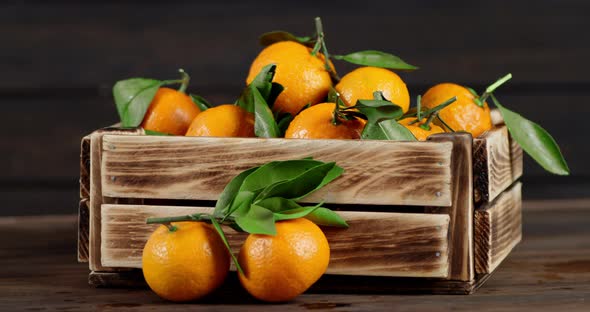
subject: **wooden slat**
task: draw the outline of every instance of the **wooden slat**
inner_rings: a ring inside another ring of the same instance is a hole
[[[461,281],[473,281],[475,277],[473,265],[473,186],[472,155],[473,149],[472,135],[465,133],[446,133],[433,135],[428,138],[429,141],[440,142],[452,142],[453,146],[451,167],[452,173],[452,201],[453,205],[450,207],[427,207],[426,211],[438,213],[448,213],[450,216],[449,233],[449,256],[450,266],[449,279]]]
[[[502,125],[494,129],[487,132],[478,138],[474,139],[474,184],[475,190],[474,195],[476,203],[491,202],[503,191],[508,187],[522,175],[522,151],[516,142],[511,141],[506,126]]]
[[[311,286],[307,293],[342,294],[368,294],[372,295],[381,294],[426,294],[449,295],[465,295],[472,294],[484,284],[491,275],[487,274],[477,275],[473,281],[458,281],[442,279],[395,277],[335,275],[325,274],[316,283]],[[89,284],[98,287],[125,288],[148,288],[140,268],[128,271],[120,272],[91,272],[88,278]],[[230,273],[224,283],[224,291],[229,295],[234,295],[238,292],[243,290],[235,273]]]
[[[90,186],[90,136],[86,136],[82,138],[80,146],[80,178],[79,182],[80,186],[80,200],[78,212],[78,233],[77,256],[78,262],[88,262],[89,224],[89,208]]]
[[[101,172],[102,150],[102,140],[105,133],[124,134],[131,135],[144,133],[143,129],[127,129],[106,128],[93,132],[90,136],[90,173],[89,212],[88,261],[90,270],[108,270],[107,268],[103,268],[100,263],[100,256],[101,236],[100,238],[101,215],[100,211],[102,203],[110,203],[115,202],[108,198],[103,197],[101,186]]]
[[[78,212],[78,222],[77,245],[77,258],[78,262],[84,263],[88,262],[89,254],[89,198],[85,198],[80,200]]]
[[[80,177],[79,181],[80,187],[80,198],[82,199],[89,198],[90,188],[90,137],[89,135],[82,138],[80,146]]]
[[[338,212],[351,226],[347,229],[323,228],[330,244],[331,258],[327,274],[350,275],[366,275],[446,278],[449,270],[447,237],[449,216],[444,214],[423,214],[368,212],[348,212]],[[145,218],[203,212],[211,212],[211,208],[199,207],[155,206],[137,205],[102,205],[102,266],[109,267],[141,268],[141,253],[147,239],[157,225],[145,225]],[[225,226],[225,231],[234,253],[238,252],[246,234],[236,232]]]
[[[522,235],[522,212],[521,189],[521,183],[517,183],[513,186],[504,192],[493,202],[475,211],[475,266],[477,273],[492,273],[516,245],[520,242]]]
[[[343,176],[306,198],[305,202],[321,202],[345,204],[416,205],[451,206],[450,164],[452,147],[451,143],[399,142],[339,140],[301,140],[242,138],[215,138],[105,135],[103,140],[102,185],[103,195],[111,197],[175,199],[216,200],[227,183],[243,170],[275,160],[298,159],[311,156],[318,160],[334,161],[345,169]]]

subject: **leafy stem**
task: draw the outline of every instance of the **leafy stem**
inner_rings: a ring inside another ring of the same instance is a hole
[[[330,75],[332,79],[337,82],[341,79],[334,70],[330,64],[330,55],[328,51],[327,46],[325,42],[325,34],[324,34],[322,22],[320,17],[315,17],[316,41],[314,47],[310,53],[314,56],[317,56],[317,53],[321,50],[323,54],[324,58],[324,65],[325,69]]]
[[[426,112],[421,112],[421,107],[418,103],[417,111],[413,114],[409,114],[405,117],[417,116],[417,118],[409,123],[409,126],[413,124],[418,123],[422,120],[423,116],[428,116],[427,122],[425,123],[426,127],[421,127],[426,130],[430,130],[429,124],[434,118],[438,116],[439,111],[448,106],[457,100],[456,96],[451,98],[440,104],[435,107],[425,111]],[[418,102],[420,103],[420,97]]]

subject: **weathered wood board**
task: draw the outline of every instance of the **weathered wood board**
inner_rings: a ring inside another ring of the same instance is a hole
[[[361,276],[325,274],[306,292],[311,293],[342,294],[352,294],[356,295],[363,294],[426,294],[449,295],[465,295],[472,294],[484,284],[491,274],[478,274],[473,281],[461,281],[431,278],[392,277],[376,276]],[[140,269],[133,269],[128,271],[116,272],[90,272],[88,279],[89,284],[98,287],[146,288],[148,286]],[[225,283],[239,288],[227,290],[231,293],[242,290],[235,272],[231,272]]]
[[[93,132],[90,136],[90,157],[89,178],[90,184],[89,201],[88,260],[90,270],[98,270],[107,271],[112,269],[100,266],[100,251],[101,239],[100,235],[101,215],[100,210],[103,203],[113,203],[118,201],[114,199],[105,197],[102,195],[101,180],[102,144],[103,136],[107,133],[122,135],[137,135],[144,134],[144,130],[140,128],[134,129],[106,128]]]
[[[90,136],[86,136],[81,140],[80,159],[80,178],[79,182],[80,186],[80,200],[78,210],[78,224],[77,257],[78,262],[88,262],[89,227],[89,212],[90,184]]]
[[[322,202],[339,204],[416,205],[451,206],[451,178],[450,165],[452,144],[448,142],[395,142],[391,141],[266,139],[257,138],[169,137],[105,135],[102,143],[102,196],[124,198],[149,198],[174,199],[215,200],[229,181],[241,171],[270,161],[305,158],[311,156],[318,160],[333,161],[346,170],[342,176],[325,187],[305,198],[304,202]]]
[[[474,161],[473,165],[474,169],[474,199],[476,203],[483,203],[492,201],[522,175],[523,169],[523,155],[522,150],[519,145],[510,138],[508,131],[505,125],[499,125],[499,126],[474,139],[474,146],[473,153]]]
[[[339,213],[350,225],[349,229],[323,228],[330,245],[331,256],[327,274],[350,275],[412,277],[426,277],[447,278],[449,269],[447,232],[448,234],[449,216],[445,214],[426,214],[340,211]],[[202,212],[211,212],[213,208],[201,207],[153,206],[141,205],[107,205],[102,205],[101,244],[101,264],[105,267],[141,268],[141,254],[148,237],[158,225],[146,225],[145,220],[149,217],[156,217],[188,214]],[[246,235],[224,227],[233,252],[237,253]]]
[[[473,193],[472,148],[473,140],[471,135],[466,133],[456,133],[451,135],[447,134],[438,134],[430,136],[427,140],[437,142],[453,142],[451,169],[452,173],[452,207],[427,207],[426,212],[445,213],[450,216],[449,233],[449,258],[451,263],[449,277],[451,280],[468,281],[473,281],[475,278],[473,262]]]
[[[518,182],[499,196],[494,201],[475,211],[475,268],[477,273],[485,274],[493,272],[506,257],[515,246],[520,242],[522,235],[522,218],[521,183]]]

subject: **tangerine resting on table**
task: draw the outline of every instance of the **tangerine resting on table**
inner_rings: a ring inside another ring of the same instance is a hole
[[[409,92],[406,85],[398,75],[391,71],[386,69],[374,67],[360,67],[345,75],[335,87],[339,93],[344,103],[348,106],[355,106],[358,99],[372,100],[374,91],[381,91],[384,97],[388,100],[402,108],[403,112],[407,112],[409,108],[410,102]]]
[[[426,92],[422,98],[422,106],[429,109],[437,106],[454,96],[458,97],[456,101],[443,109],[439,112],[439,116],[453,131],[465,131],[471,133],[473,137],[477,137],[492,128],[492,123],[489,106],[485,102],[483,107],[478,106],[474,101],[476,97],[465,87],[452,83],[441,83],[432,87]],[[450,129],[445,130],[450,131]]]
[[[200,109],[196,106],[189,96],[182,92],[172,89],[163,87],[158,89],[151,103],[147,110],[141,125],[143,129],[176,135],[184,135],[193,119],[200,113]]]
[[[330,75],[325,68],[325,63],[323,55],[319,53],[315,56],[310,53],[311,49],[299,43],[288,41],[283,41],[271,45],[262,50],[253,62],[250,68],[246,81],[249,85],[264,66],[271,64],[277,65],[275,75],[273,81],[281,84],[284,88],[283,92],[277,98],[273,106],[273,111],[289,113],[294,116],[307,104],[313,105],[319,103],[325,99],[332,84]]]
[[[337,126],[332,123],[334,117],[333,114],[336,103],[322,103],[310,107],[304,110],[293,119],[286,131],[285,138],[323,139],[359,139],[363,130],[365,124],[364,120],[357,119],[351,120],[341,120]]]
[[[172,301],[188,301],[200,298],[210,293],[222,284],[228,273],[230,264],[230,256],[224,244],[219,235],[212,226],[203,222],[175,222],[170,225],[176,228],[174,232],[164,225],[159,226],[148,240],[143,250],[142,261],[143,273],[146,281],[152,290],[162,298]]]
[[[425,141],[431,134],[441,133],[446,132],[442,128],[432,123],[427,126],[431,129],[429,130],[420,127],[426,123],[426,119],[424,118],[419,122],[409,124],[417,119],[414,117],[409,118],[405,118],[397,122],[402,125],[412,132],[415,138],[420,141]]]
[[[210,108],[199,114],[192,122],[185,136],[200,136],[223,137],[254,137],[254,115],[246,111],[240,107],[232,104],[226,104]]]
[[[330,257],[330,251],[327,239],[321,229],[314,223],[306,219],[293,219],[295,220],[280,221],[276,223],[277,236],[253,234],[249,235],[241,248],[238,259],[246,275],[239,273],[239,279],[242,285],[250,294],[258,299],[271,302],[280,302],[290,300],[303,293],[323,275],[327,269]]]

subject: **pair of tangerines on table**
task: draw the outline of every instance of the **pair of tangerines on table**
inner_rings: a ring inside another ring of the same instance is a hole
[[[243,271],[238,273],[240,283],[255,298],[270,302],[288,301],[303,293],[321,277],[327,269],[330,257],[330,249],[325,235],[317,225],[305,218],[276,222],[276,236],[253,234],[249,235],[240,249],[238,260]],[[144,277],[151,289],[161,297],[173,301],[192,301],[210,294],[222,285],[228,274],[230,266],[230,255],[221,238],[210,223],[185,221],[162,225],[151,235],[143,250],[142,263]]]
[[[252,64],[246,82],[251,83],[263,67],[269,64],[277,64],[274,80],[285,88],[272,106],[274,113],[288,113],[295,116],[285,133],[285,138],[332,139],[359,139],[365,124],[364,120],[348,120],[333,124],[335,104],[325,102],[333,82],[330,73],[326,70],[324,58],[320,53],[312,55],[309,47],[290,41],[283,41],[268,46],[259,54]],[[235,105],[226,104],[211,108],[201,112],[188,95],[169,88],[160,88],[147,111],[142,124],[144,129],[176,135],[199,136],[254,137],[254,115]],[[410,118],[398,121],[412,132],[417,139],[424,140],[430,134],[448,131],[466,131],[476,137],[492,127],[489,105],[478,106],[475,101],[476,96],[465,87],[451,83],[442,83],[430,88],[421,99],[422,108],[430,109],[455,96],[457,100],[439,112],[439,118],[426,125],[426,118],[419,120]],[[403,80],[395,73],[387,69],[374,67],[360,67],[345,75],[334,87],[340,95],[343,103],[348,106],[353,106],[359,100],[372,100],[374,91],[381,91],[384,97],[402,108],[405,114],[409,109],[410,103],[409,91]]]

